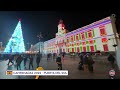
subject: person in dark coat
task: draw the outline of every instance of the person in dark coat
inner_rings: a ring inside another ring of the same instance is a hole
[[[53,59],[55,59],[56,55],[56,53],[53,53]]]
[[[13,60],[13,56],[11,54],[9,57],[9,61],[7,65],[9,66],[9,65],[11,61],[12,65],[14,64]]]
[[[110,63],[112,68],[114,68],[115,57],[111,54],[109,54],[108,59],[108,60]]]
[[[22,61],[22,57],[23,56],[19,55],[16,61],[17,65],[17,69],[18,71],[18,67],[21,71],[21,66],[20,66]]]
[[[88,59],[87,54],[84,54],[83,59],[83,63],[84,71],[87,72],[88,70]]]
[[[61,58],[60,54],[59,54],[56,59],[56,63],[58,64],[58,70],[62,70],[62,65]]]
[[[48,52],[47,57],[47,61],[49,59],[50,55]]]
[[[39,64],[41,60],[41,54],[37,54],[36,63],[37,63],[37,67],[39,67]]]
[[[24,65],[25,70],[26,68],[27,57],[26,54],[23,55]]]
[[[30,58],[29,66],[29,70],[30,68],[31,65],[33,70],[34,69],[33,66],[33,56],[31,54],[29,60]]]
[[[79,70],[83,70],[83,54],[81,54],[83,53],[79,54],[80,61],[79,64]]]
[[[93,68],[93,64],[96,62],[94,61],[93,60],[93,59],[91,55],[89,54],[87,54],[88,62],[88,68],[89,72],[93,73],[94,69]]]

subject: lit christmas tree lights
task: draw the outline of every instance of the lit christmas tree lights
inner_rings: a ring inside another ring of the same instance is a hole
[[[12,35],[12,36],[9,41],[7,45],[6,46],[5,50],[3,51],[6,53],[20,53],[25,52],[24,39],[23,38],[21,25],[21,21],[20,19],[17,25],[13,34]]]

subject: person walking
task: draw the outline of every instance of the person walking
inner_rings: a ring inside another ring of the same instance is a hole
[[[87,54],[88,62],[88,68],[89,72],[93,73],[93,69],[94,71],[93,66],[93,65],[95,62],[90,54]]]
[[[23,55],[24,65],[25,70],[26,68],[27,57],[26,54]]]
[[[33,70],[34,69],[33,66],[33,56],[31,54],[30,56],[29,60],[30,58],[29,66],[29,71],[30,69],[31,65]]]
[[[9,57],[9,61],[7,65],[8,65],[8,67],[11,62],[13,66],[14,63],[13,60],[13,56],[11,54]]]
[[[36,63],[37,63],[37,67],[39,67],[39,64],[41,60],[41,55],[39,54],[37,54]]]
[[[56,59],[56,63],[58,64],[58,70],[62,70],[62,65],[61,58],[60,54],[59,54]]]
[[[114,68],[115,57],[111,54],[109,54],[108,58],[107,58],[111,65],[111,68]]]
[[[85,68],[83,68],[85,72],[88,72],[88,59],[87,54],[84,54],[83,59],[83,67]]]
[[[83,67],[83,53],[79,54],[80,61],[79,64],[79,70],[84,70]]]
[[[16,61],[17,65],[17,70],[20,69],[21,71],[21,67],[22,57],[23,56],[19,55]]]

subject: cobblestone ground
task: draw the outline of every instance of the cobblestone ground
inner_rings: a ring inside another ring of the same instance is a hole
[[[109,79],[109,74],[108,74],[110,69],[111,69],[109,62],[108,63],[107,58],[106,56],[94,57],[92,58],[95,60],[94,69],[94,73],[91,73],[78,70],[79,57],[78,59],[78,57],[74,58],[69,57],[71,56],[67,56],[66,55],[65,60],[62,60],[63,66],[63,70],[68,70],[69,74],[68,76],[41,76],[40,79]],[[8,67],[7,65],[8,61],[1,61],[0,64],[0,79],[33,79],[36,77],[32,76],[9,76],[5,75],[5,71],[8,70],[16,70],[16,66],[15,65],[11,66]],[[57,65],[55,61],[56,60],[48,60],[48,62],[45,56],[44,56],[41,61],[40,64],[40,66],[44,68],[46,70],[57,70]],[[114,78],[119,79],[120,79],[120,71],[118,69],[116,64],[115,63],[116,77]],[[21,66],[23,71],[24,69],[24,65],[22,61]],[[34,69],[36,69],[36,63],[34,59]],[[29,61],[27,61],[27,68],[28,70],[29,62]]]

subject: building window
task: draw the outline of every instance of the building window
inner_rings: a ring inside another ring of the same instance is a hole
[[[68,47],[68,51],[69,53],[69,49]]]
[[[74,52],[74,48],[72,48],[72,52]]]
[[[79,36],[77,33],[76,37],[76,41],[80,40],[79,39],[78,35]]]
[[[77,48],[77,52],[80,52],[80,48],[78,46]]]
[[[73,42],[73,36],[71,36],[71,42]]]
[[[67,38],[67,42],[69,42],[69,38]]]
[[[92,38],[92,32],[90,30],[88,33],[88,37],[91,38]]]
[[[95,42],[92,40],[90,40],[89,43],[92,44]]]
[[[90,46],[91,52],[94,52],[94,46]]]
[[[85,39],[85,37],[84,33],[80,34],[82,35],[82,39]]]
[[[106,43],[108,41],[107,38],[102,38],[102,43]]]
[[[82,45],[86,45],[86,43],[84,42],[82,42]]]
[[[74,44],[71,45],[74,46]]]
[[[86,52],[86,47],[83,47],[83,51]]]
[[[101,36],[105,36],[106,34],[105,26],[101,26],[100,29],[100,34]]]
[[[79,46],[79,43],[76,43],[76,46]]]
[[[106,43],[104,46],[103,44],[104,51],[108,51],[108,45]]]

